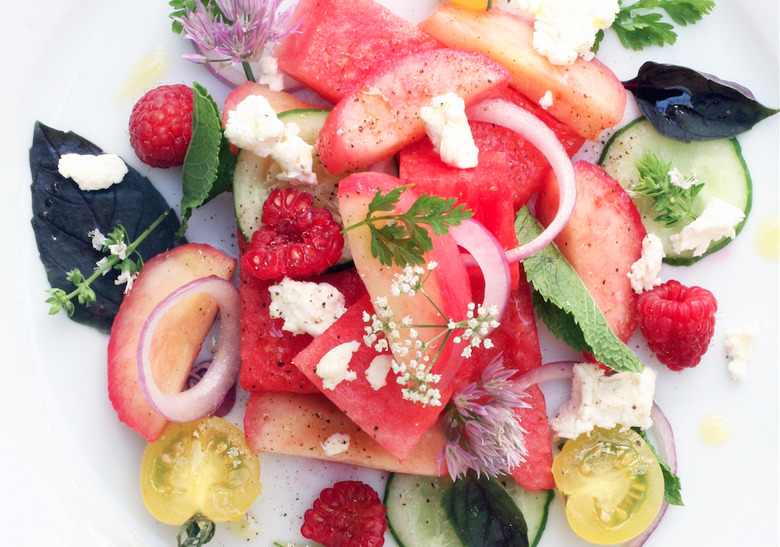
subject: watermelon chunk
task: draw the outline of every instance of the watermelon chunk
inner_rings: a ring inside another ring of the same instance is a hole
[[[459,376],[453,383],[457,384],[456,390],[470,382],[478,381],[485,367],[498,355],[502,353],[505,367],[517,369],[518,376],[541,365],[541,354],[535,317],[530,294],[530,288],[521,269],[519,288],[512,291],[508,305],[499,327],[491,333],[490,338],[494,345],[492,349],[474,352],[462,368]],[[551,437],[548,424],[545,397],[537,385],[527,389],[530,397],[525,400],[531,407],[516,410],[517,416],[526,432],[525,443],[528,453],[524,463],[512,470],[512,477],[525,488],[532,491],[555,488],[552,470],[552,450]],[[475,298],[479,299],[482,282],[481,277],[473,286]]]
[[[284,319],[271,319],[269,311],[271,300],[268,288],[276,282],[260,280],[242,270],[240,291],[242,306],[242,332],[240,386],[247,391],[286,391],[300,393],[316,393],[317,389],[292,363],[293,357],[308,346],[313,338],[307,334],[294,335],[287,331],[282,330]],[[308,280],[311,281],[326,282],[336,287],[343,294],[348,306],[358,300],[365,292],[363,284],[353,267],[339,272],[326,274]]]
[[[374,311],[370,296],[366,295],[351,307],[327,330],[294,358],[293,363],[339,408],[368,435],[400,460],[406,459],[428,429],[437,422],[442,407],[420,404],[403,399],[402,386],[395,381],[395,374],[391,371],[387,373],[384,386],[374,390],[367,378],[366,371],[375,358],[392,359],[388,353],[380,354],[363,342],[365,322],[364,313],[372,314]],[[323,358],[332,348],[357,341],[357,348],[349,363],[349,369],[357,374],[355,379],[342,381],[332,389],[324,387],[323,380],[316,372]],[[443,394],[442,401],[449,398]]]
[[[300,22],[296,32],[290,34],[278,43],[274,52],[281,70],[334,103],[364,81],[367,76],[389,59],[393,59],[417,52],[442,47],[437,41],[408,21],[394,14],[390,10],[373,0],[300,0],[291,19]]]
[[[244,419],[244,430],[249,447],[256,452],[264,452],[314,458],[394,472],[428,476],[446,475],[446,464],[438,465],[438,456],[445,443],[443,432],[438,426],[432,427],[425,432],[420,441],[406,459],[400,460],[363,431],[322,394],[308,394],[260,392],[250,394]],[[335,454],[325,452],[323,446],[330,437],[337,434],[349,436],[348,450]]]

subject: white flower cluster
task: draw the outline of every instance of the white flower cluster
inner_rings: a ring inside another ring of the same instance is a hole
[[[441,375],[431,373],[439,348],[432,358],[430,352],[432,341],[442,339],[442,345],[451,339],[454,344],[467,343],[461,354],[465,359],[471,356],[473,348],[482,346],[487,349],[494,347],[487,335],[491,328],[497,327],[499,323],[495,319],[499,311],[494,307],[488,308],[469,303],[466,320],[455,321],[443,316],[431,299],[425,295],[443,318],[443,322],[439,327],[447,329],[429,341],[423,341],[411,315],[399,320],[395,318],[386,297],[377,297],[374,302],[374,315],[364,311],[363,320],[368,324],[365,328],[364,343],[378,352],[392,351],[394,358],[390,367],[397,376],[396,381],[404,387],[402,393],[405,399],[435,406],[442,405],[440,391],[432,386],[440,381]],[[423,287],[428,275],[438,266],[435,262],[428,262],[427,267],[407,265],[401,273],[396,274],[390,288],[391,294],[395,297],[405,294],[411,297],[420,292],[425,293]],[[455,336],[450,336],[456,331],[463,331]],[[437,325],[425,325],[429,328]]]
[[[87,233],[92,241],[93,248],[100,251],[106,250],[112,255],[118,257],[119,261],[124,262],[127,257],[127,252],[128,248],[123,235],[116,237],[113,233],[108,238],[102,234],[98,228]],[[132,288],[133,284],[138,275],[137,269],[132,267],[123,267],[114,283],[117,285],[126,284],[123,294],[127,294]],[[110,269],[108,267],[109,257],[107,256],[96,262],[96,270],[105,269],[101,275],[106,275]]]

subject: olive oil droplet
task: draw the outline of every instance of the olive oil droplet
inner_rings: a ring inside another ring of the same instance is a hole
[[[776,262],[780,261],[780,216],[776,215],[770,215],[760,220],[759,227],[754,239],[754,246],[759,255],[769,260]]]
[[[115,94],[115,99],[118,104],[123,104],[139,96],[144,92],[150,89],[160,81],[167,70],[168,66],[168,53],[163,47],[157,47],[145,56],[136,64],[122,83],[118,88]]]
[[[699,428],[699,434],[702,441],[706,444],[712,446],[720,446],[724,444],[730,439],[732,432],[732,425],[730,421],[723,417],[718,415],[713,415],[703,419]]]

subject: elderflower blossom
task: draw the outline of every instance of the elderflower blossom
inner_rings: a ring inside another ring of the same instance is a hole
[[[195,9],[186,11],[182,16],[172,16],[174,20],[181,24],[186,38],[193,41],[200,53],[184,55],[191,62],[204,63],[212,61],[206,54],[213,53],[225,56],[224,60],[235,64],[258,61],[261,57],[267,43],[275,42],[294,31],[297,25],[290,25],[290,18],[294,5],[280,11],[283,0],[209,0],[204,3],[202,0],[195,0]]]
[[[518,371],[504,368],[503,359],[499,355],[483,370],[480,381],[470,384],[454,395],[445,412],[447,442],[440,455],[440,461],[446,461],[449,473],[453,480],[465,474],[471,468],[479,475],[483,473],[490,476],[509,473],[511,469],[524,462],[528,452],[524,442],[525,431],[517,417],[514,409],[530,407],[524,400],[529,395],[510,378]]]
[[[461,354],[465,358],[471,357],[473,348],[483,347],[488,349],[494,346],[486,335],[499,324],[495,319],[499,311],[494,307],[486,307],[469,304],[465,320],[458,321],[445,317],[426,293],[423,287],[430,274],[438,265],[431,260],[425,267],[408,265],[400,273],[396,273],[390,287],[392,297],[411,296],[422,293],[442,318],[442,325],[416,325],[412,316],[408,315],[399,320],[394,316],[387,298],[378,296],[374,302],[374,315],[364,311],[364,343],[378,352],[391,351],[394,358],[391,362],[391,370],[397,375],[396,382],[403,386],[402,395],[406,400],[439,407],[442,403],[440,391],[432,386],[440,381],[441,375],[432,373],[432,368],[444,343],[466,344]],[[437,329],[437,334],[430,340],[422,339],[421,330]]]

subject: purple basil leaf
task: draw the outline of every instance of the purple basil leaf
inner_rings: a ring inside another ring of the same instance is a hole
[[[747,88],[701,73],[689,68],[674,65],[646,62],[641,67],[636,78],[623,83],[625,87],[633,93],[643,114],[661,134],[675,140],[686,142],[732,137],[748,130],[761,120],[777,113],[778,109],[767,108],[756,101]]]

